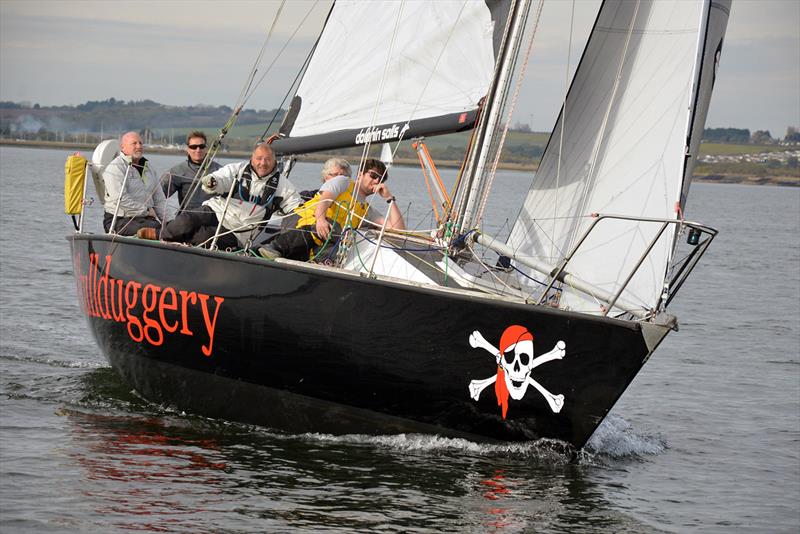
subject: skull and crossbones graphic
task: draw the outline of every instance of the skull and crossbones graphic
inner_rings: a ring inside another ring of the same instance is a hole
[[[559,413],[564,404],[564,395],[554,395],[530,376],[531,371],[538,366],[550,361],[564,358],[566,345],[563,341],[558,341],[550,352],[534,358],[533,336],[525,327],[518,325],[508,326],[501,336],[499,350],[485,339],[479,331],[474,331],[469,337],[470,346],[474,348],[483,348],[493,355],[498,366],[497,374],[484,380],[472,380],[468,386],[471,398],[477,401],[482,391],[491,384],[495,384],[495,392],[498,398],[498,404],[502,406],[502,415],[505,419],[508,406],[507,402],[508,396],[515,400],[523,399],[529,385],[534,387],[545,399],[554,413]]]

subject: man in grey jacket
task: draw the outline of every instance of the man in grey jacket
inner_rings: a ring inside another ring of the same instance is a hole
[[[148,161],[143,155],[143,143],[138,133],[132,131],[124,134],[120,139],[120,154],[106,166],[101,175],[105,185],[104,212],[105,211],[103,224],[106,232],[111,232],[112,221],[115,233],[128,236],[137,234],[140,228],[160,228],[160,219],[163,219],[166,201],[158,177],[150,166]]]
[[[184,206],[184,200],[190,193],[193,181],[207,154],[207,139],[205,133],[201,131],[194,131],[187,135],[186,144],[186,150],[187,156],[185,160],[171,168],[161,176],[161,183],[166,199],[177,193],[179,205],[183,206],[184,210],[194,211],[198,210],[204,201],[211,197],[198,186],[188,203]],[[214,172],[222,166],[213,160],[206,169],[206,173]]]

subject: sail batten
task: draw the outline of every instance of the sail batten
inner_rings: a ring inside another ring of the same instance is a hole
[[[282,137],[273,144],[276,152],[289,154],[395,141],[416,136],[426,136],[462,131],[473,127],[479,103],[489,87],[495,61],[497,28],[504,26],[508,11],[505,0],[461,1],[444,0],[404,2],[390,1],[365,3],[360,1],[340,0],[333,7],[319,41],[280,130]]]

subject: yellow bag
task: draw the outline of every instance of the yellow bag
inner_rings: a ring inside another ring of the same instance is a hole
[[[65,164],[65,188],[64,193],[65,209],[65,213],[71,215],[81,214],[82,205],[86,172],[87,159],[77,153],[68,157]]]

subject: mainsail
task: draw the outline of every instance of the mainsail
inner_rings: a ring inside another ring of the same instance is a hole
[[[715,62],[727,22],[730,1],[694,2],[666,1],[610,1],[603,4],[534,180],[507,242],[518,257],[530,256],[555,267],[570,252],[592,222],[595,213],[642,218],[675,219],[682,217],[681,209],[708,104]],[[598,224],[569,263],[567,271],[612,295],[621,287],[661,228],[659,224],[628,220],[605,219]],[[640,268],[626,286],[622,298],[647,310],[657,309],[663,294],[665,278],[674,243],[674,232],[663,233]],[[602,312],[602,303],[588,295],[562,286],[561,307],[578,311]],[[541,282],[545,276],[530,269],[527,274]]]
[[[389,1],[379,2],[345,1],[339,0],[333,7],[280,130],[282,137],[272,144],[277,153],[289,154],[395,141],[402,139],[467,130],[473,126],[480,101],[486,94],[492,78],[497,50],[508,13],[509,0],[459,1],[442,0],[403,2]]]

